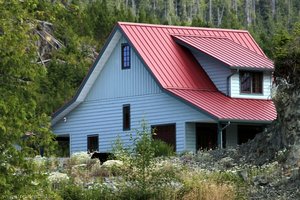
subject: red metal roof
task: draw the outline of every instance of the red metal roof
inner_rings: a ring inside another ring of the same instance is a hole
[[[175,42],[172,36],[177,34],[209,36],[216,37],[225,37],[232,41],[237,43],[262,56],[265,56],[262,51],[247,31],[207,28],[185,27],[175,26],[155,25],[119,22],[118,25],[125,34],[141,57],[145,63],[150,69],[154,76],[164,88],[186,88],[195,89],[216,90],[214,85],[207,76],[197,62],[193,57],[190,52]]]
[[[267,58],[263,52],[251,36],[247,31],[219,29],[157,25],[118,22],[118,25],[155,78],[162,87],[176,96],[192,104],[207,113],[219,119],[254,121],[270,121],[276,119],[276,110],[271,100],[236,99],[228,97],[219,92],[213,83],[188,49],[176,43],[172,35],[180,35],[201,36],[215,38],[227,38],[222,40],[222,45],[228,44],[231,48],[238,46],[238,50],[253,55],[267,63]],[[254,62],[256,67],[257,61],[251,61],[247,60],[245,65]],[[242,61],[230,62],[233,65],[242,63]],[[227,56],[232,56],[228,49]],[[227,57],[223,55],[223,60]],[[226,58],[230,60],[234,58]],[[219,54],[214,56],[220,56]]]
[[[225,37],[215,37],[180,35],[174,35],[173,37],[177,39],[181,43],[186,46],[192,47],[205,53],[223,62],[231,67],[240,68],[270,69],[273,70],[274,66],[272,61],[264,56],[252,51],[245,47],[230,40]]]
[[[167,89],[172,93],[191,103],[195,106],[210,114],[211,114],[221,120],[230,120],[253,121],[271,121],[276,118],[276,114],[275,107],[272,101],[270,100],[246,99],[230,98],[219,92],[212,92],[197,90],[189,90],[171,89]]]

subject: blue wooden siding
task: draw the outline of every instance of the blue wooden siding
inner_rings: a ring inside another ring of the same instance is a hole
[[[196,125],[197,124],[188,122],[185,124],[186,138],[186,146],[185,150],[195,152],[196,150]]]
[[[271,72],[264,72],[263,77],[263,94],[241,94],[240,91],[240,84],[239,75],[238,73],[233,75],[231,78],[231,96],[237,98],[243,98],[262,99],[271,99],[272,78],[272,76]]]
[[[103,152],[111,150],[112,145],[119,135],[125,144],[129,144],[129,133],[135,133],[135,129],[140,129],[142,120],[146,120],[149,126],[154,125],[176,123],[176,145],[177,151],[182,151],[187,148],[186,141],[193,139],[191,134],[185,136],[186,128],[186,122],[193,122],[197,121],[210,122],[214,122],[211,118],[186,104],[163,92],[132,49],[131,54],[131,69],[121,70],[121,44],[127,41],[122,37],[108,60],[92,88],[84,101],[66,116],[66,122],[60,120],[53,128],[53,132],[57,134],[70,134],[71,153],[87,150],[87,135],[95,134],[99,134],[99,150]],[[131,107],[131,131],[123,132],[122,119],[122,106],[129,103]]]
[[[223,63],[203,53],[198,51],[193,50],[190,52],[192,52],[194,56],[208,75],[214,83],[218,89],[220,91],[224,93],[225,94],[227,94],[227,77],[230,76],[231,72],[231,70]]]
[[[226,129],[226,147],[235,147],[237,144],[237,136],[238,138],[237,134],[238,130],[237,128],[237,124],[230,124]]]
[[[245,94],[240,94],[240,87],[239,74],[237,73],[233,74],[230,78],[229,89],[229,91],[227,91],[227,77],[231,75],[232,73],[230,69],[223,63],[198,51],[192,50],[192,53],[214,83],[218,89],[220,91],[232,97],[239,98],[265,99],[270,99],[272,84],[272,76],[271,72],[264,72],[263,79],[263,94],[253,94],[249,95]],[[226,93],[229,92],[229,94]]]
[[[152,94],[118,98],[94,101],[86,101],[81,104],[67,116],[67,122],[59,121],[52,130],[57,134],[64,134],[68,133],[72,134],[71,140],[72,146],[71,152],[82,151],[86,151],[87,141],[86,136],[92,134],[99,134],[99,145],[100,151],[107,151],[111,149],[111,146],[117,137],[119,134],[126,144],[128,144],[128,133],[134,133],[134,130],[139,129],[142,121],[146,120],[150,128],[151,125],[176,123],[176,144],[178,152],[187,149],[186,140],[194,139],[189,136],[185,136],[186,126],[185,122],[194,121],[207,121],[212,122],[212,119],[183,103],[164,93],[160,93],[158,94]],[[130,104],[131,108],[131,131],[124,132],[122,129],[122,104]]]
[[[101,99],[117,98],[122,97],[157,93],[161,92],[154,80],[149,74],[149,73],[145,68],[139,58],[131,47],[131,68],[127,69],[121,70],[121,43],[128,43],[123,36],[121,38],[116,46],[102,71],[100,73],[86,99],[86,101]]]

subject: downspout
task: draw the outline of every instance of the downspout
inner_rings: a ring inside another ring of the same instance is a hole
[[[218,145],[219,149],[223,149],[223,130],[227,128],[229,125],[230,127],[231,122],[229,120],[226,125],[223,127],[222,126],[221,122],[218,122]]]
[[[231,96],[230,91],[231,93],[230,88],[230,82],[229,81],[231,77],[235,74],[239,73],[239,69],[237,69],[228,76],[227,77],[227,96]]]

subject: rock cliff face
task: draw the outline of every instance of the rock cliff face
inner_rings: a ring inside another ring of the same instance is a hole
[[[293,167],[300,167],[300,85],[292,85],[282,82],[277,86],[274,90],[273,100],[275,104],[277,112],[277,118],[264,132],[259,134],[251,141],[239,147],[238,149],[240,153],[239,155],[245,155],[245,161],[257,165],[262,165],[273,160],[277,155],[279,151],[284,152],[284,155],[281,155],[281,160],[286,166]]]
[[[277,123],[276,130],[276,135],[280,138],[281,142],[281,147],[287,148],[288,154],[286,160],[286,164],[291,165],[296,167],[300,167],[300,85],[292,84],[294,85],[284,84],[279,84],[276,90],[276,94],[273,99],[275,104],[278,115],[277,120],[274,122]]]

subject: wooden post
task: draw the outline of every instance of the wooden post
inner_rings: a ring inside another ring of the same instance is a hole
[[[219,121],[218,124],[218,147],[221,149],[223,149],[223,137],[222,139],[223,133],[221,132],[223,132],[221,123]]]

